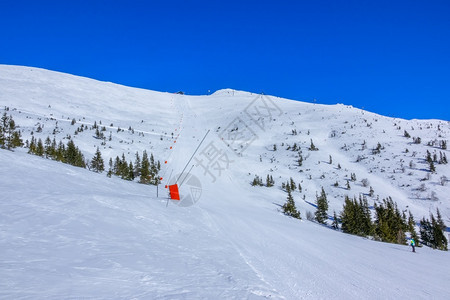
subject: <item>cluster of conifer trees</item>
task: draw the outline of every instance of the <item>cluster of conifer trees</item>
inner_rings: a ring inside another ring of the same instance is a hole
[[[144,149],[142,159],[137,151],[135,155],[135,160],[134,165],[131,161],[127,162],[123,153],[121,159],[118,155],[114,160],[111,158],[109,162],[109,167],[108,176],[114,175],[119,176],[123,179],[128,180],[134,180],[135,178],[139,178],[139,182],[145,184],[152,184],[156,185],[160,183],[160,179],[158,175],[161,168],[160,162],[155,160],[153,154],[148,155]]]
[[[346,195],[343,210],[340,215],[341,228],[343,232],[363,236],[371,236],[378,240],[391,243],[406,244],[406,232],[409,232],[411,237],[417,242],[419,241],[415,228],[415,223],[413,215],[409,212],[407,217],[405,211],[401,212],[391,197],[384,199],[381,204],[374,204],[375,218],[373,222],[371,213],[366,197],[360,197],[351,199]],[[446,227],[441,217],[439,210],[437,210],[437,218],[430,214],[431,222],[424,218],[420,223],[420,233],[422,242],[426,245],[441,250],[447,250],[447,240],[443,232]]]
[[[86,168],[86,162],[84,157],[82,153],[76,145],[72,139],[69,139],[66,146],[61,140],[58,144],[55,139],[51,140],[48,136],[43,144],[42,140],[40,138],[36,140],[33,135],[30,142],[26,141],[26,146],[29,148],[28,153],[40,156],[44,156],[51,159],[79,167]]]
[[[52,139],[48,136],[43,143],[41,138],[36,139],[33,134],[31,141],[26,140],[25,145],[28,149],[28,153],[69,164],[75,166],[89,169],[96,172],[103,172],[105,168],[103,159],[100,151],[98,147],[94,156],[90,162],[86,160],[79,148],[75,144],[73,140],[69,138],[66,145],[62,141],[56,142],[55,138]],[[139,177],[139,182],[145,184],[160,184],[160,179],[158,175],[161,168],[160,162],[155,160],[153,154],[149,156],[144,149],[141,160],[139,153],[136,151],[136,158],[134,163],[126,161],[124,153],[120,159],[117,155],[115,160],[110,159],[109,165],[108,176],[116,175],[126,180],[133,180]],[[0,147],[8,149],[23,146],[20,131],[16,130],[16,126],[14,121],[11,116],[7,116],[6,111],[1,118],[0,127]]]
[[[23,146],[23,142],[21,138],[21,134],[19,130],[15,130],[17,129],[15,122],[11,116],[7,116],[5,111],[0,120],[0,147],[10,149]]]
[[[445,153],[442,153],[440,150],[440,157],[438,161],[437,156],[437,155],[438,154],[434,153],[432,158],[431,153],[430,153],[427,149],[427,153],[425,159],[429,165],[429,169],[432,173],[436,172],[435,163],[443,164],[447,164],[448,162],[447,158]]]
[[[436,218],[432,213],[430,216],[431,221],[427,219],[423,218],[420,222],[420,231],[422,243],[433,248],[446,251],[448,250],[447,246],[448,242],[444,234],[446,227],[443,221],[439,210],[437,208],[437,214]]]
[[[252,186],[264,186],[263,180],[261,176],[255,175],[255,177],[251,183]],[[272,176],[273,175],[267,175],[266,180],[265,186],[267,187],[271,187],[274,186],[275,182]]]

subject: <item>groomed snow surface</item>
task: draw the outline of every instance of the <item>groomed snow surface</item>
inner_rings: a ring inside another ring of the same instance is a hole
[[[26,149],[0,150],[0,298],[5,299],[274,299],[447,299],[450,279],[449,253],[421,247],[414,254],[408,246],[383,243],[345,234],[306,220],[306,211],[314,211],[315,194],[323,185],[330,201],[329,215],[342,209],[343,197],[367,193],[368,188],[353,182],[350,192],[342,188],[350,172],[369,180],[379,198],[392,196],[402,209],[411,209],[417,220],[439,207],[448,226],[449,220],[448,186],[438,185],[440,175],[450,177],[448,165],[437,165],[438,174],[425,181],[420,181],[426,174],[425,166],[417,157],[415,170],[407,167],[413,151],[422,158],[427,147],[409,144],[403,136],[404,128],[412,135],[421,127],[422,140],[445,139],[449,129],[448,122],[391,119],[341,105],[328,107],[274,98],[273,115],[263,123],[251,123],[254,110],[245,110],[257,95],[230,90],[222,90],[210,96],[185,96],[141,90],[33,68],[0,66],[0,107],[8,106],[25,139],[53,136],[58,140],[70,135],[89,160],[99,145],[105,160],[125,153],[128,160],[134,161],[134,153],[145,149],[163,162],[164,181],[156,198],[156,187],[122,180],[27,154]],[[191,174],[201,182],[201,194],[195,194],[188,179],[181,190],[182,194],[191,194],[198,202],[186,207],[167,201],[167,192],[162,186],[170,181],[170,172],[179,173],[209,128],[210,133],[197,154]],[[279,186],[290,177],[303,185],[303,191],[293,193],[303,221],[286,217],[279,211],[287,196]],[[104,145],[88,131],[75,136],[73,131],[82,123],[91,125],[101,120],[114,137]],[[199,162],[206,163],[205,152],[216,149],[224,153],[221,172],[212,168],[207,174]],[[227,147],[228,129],[233,129],[241,121],[250,128],[238,143]],[[272,174],[277,184],[271,188],[249,186],[255,174],[262,176]],[[364,139],[371,149],[379,140],[387,149],[377,157],[359,149]],[[295,166],[296,153],[284,149],[295,142],[300,145],[306,159],[302,167]],[[394,171],[403,159],[408,170],[404,173]],[[311,138],[320,151],[308,152]],[[427,200],[430,191],[435,191],[438,200]],[[417,191],[416,186],[426,183],[426,191]],[[355,162],[356,156],[363,154],[369,158]],[[37,123],[43,127],[41,134],[36,132]],[[302,133],[291,135],[293,127]],[[77,120],[77,125],[70,125],[72,118]],[[57,121],[58,132],[52,136]],[[331,186],[337,180],[341,187]],[[136,132],[126,131],[130,125]],[[330,137],[331,132],[337,133],[338,137]],[[330,154],[334,163],[328,164]],[[403,153],[406,146],[411,152]]]

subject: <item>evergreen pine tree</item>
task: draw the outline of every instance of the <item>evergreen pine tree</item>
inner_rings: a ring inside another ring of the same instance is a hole
[[[0,147],[9,149],[24,145],[22,139],[21,141],[21,136],[20,131],[16,131],[16,127],[15,122],[12,117],[13,116],[7,116],[6,112],[5,111],[0,121]]]
[[[65,162],[69,164],[74,165],[77,159],[77,150],[73,140],[69,140],[67,144],[67,147],[65,153]]]
[[[36,141],[34,136],[31,137],[31,143],[30,141],[28,153],[33,154],[37,153],[36,152]]]
[[[364,236],[372,235],[373,227],[370,210],[368,206],[367,200],[364,198],[360,198],[358,203],[355,197],[352,201],[347,195],[344,202],[343,210],[340,215],[341,223],[341,227],[344,232],[357,235]]]
[[[333,217],[332,228],[336,230],[340,229],[339,228],[339,223],[335,210],[333,213]]]
[[[96,172],[103,172],[104,170],[104,161],[101,155],[101,153],[99,149],[99,147],[97,147],[96,153],[92,159],[91,164],[91,169],[92,169]]]
[[[448,250],[447,246],[448,242],[446,237],[444,233],[446,229],[446,225],[444,223],[441,215],[439,209],[437,209],[437,215],[435,223],[433,225],[433,229],[435,237],[435,244],[437,249],[446,251]]]
[[[319,150],[314,144],[311,138],[311,143],[309,148],[307,148],[311,151],[318,151]]]
[[[141,170],[141,160],[138,152],[136,150],[135,158],[134,169],[134,173],[135,177],[140,176]]]
[[[325,224],[328,217],[327,213],[328,207],[328,203],[325,191],[324,190],[322,186],[321,194],[320,196],[316,196],[316,199],[317,209],[315,213],[315,218],[318,223]]]
[[[286,203],[282,206],[283,212],[285,215],[293,217],[299,219],[301,219],[300,212],[297,211],[294,200],[291,193],[290,186],[287,190],[287,192],[288,194]]]
[[[44,154],[44,148],[42,140],[39,137],[36,147],[35,154],[39,156],[43,156]]]
[[[110,157],[109,162],[109,168],[107,174],[108,177],[111,177],[113,173],[113,162],[112,157]]]
[[[430,160],[429,165],[430,172],[435,173],[436,171],[435,166],[433,161],[431,161]]]
[[[113,174],[117,176],[119,176],[120,175],[121,163],[119,156],[116,156],[115,160],[114,161],[113,170]]]
[[[129,164],[129,168],[128,166],[129,171],[128,180],[134,180],[135,176],[134,175],[134,168],[132,163],[130,160]]]
[[[23,146],[23,140],[22,140],[20,131],[15,131],[12,133],[11,146],[12,148],[21,147]]]
[[[432,228],[430,223],[428,219],[424,219],[426,218],[424,216],[420,222],[420,233],[421,239],[423,244],[428,246],[432,246],[433,239],[435,239],[432,236]]]
[[[441,227],[436,220],[432,214],[431,216],[432,236],[433,236],[432,243],[433,248],[436,249],[447,251],[448,250],[447,246],[448,242]]]
[[[149,163],[147,152],[144,150],[143,152],[141,166],[141,173],[139,182],[145,184],[151,183],[150,182],[150,161]]]
[[[295,191],[296,187],[296,185],[292,177],[290,177],[290,182],[289,180],[290,188],[292,191]]]
[[[360,195],[358,210],[359,217],[358,219],[360,224],[359,225],[359,230],[362,234],[367,236],[373,234],[373,223],[372,221],[370,209],[367,200],[365,196],[361,197]]]
[[[120,161],[120,166],[119,171],[121,179],[127,180],[126,179],[128,178],[129,174],[128,164],[125,157],[125,156],[124,152]]]
[[[438,226],[444,231],[446,229],[446,225],[445,225],[440,212],[439,208],[437,208],[436,211],[437,215],[436,216]]]
[[[255,175],[255,176],[251,184],[253,186],[260,186],[260,183],[261,181],[258,175]]]
[[[51,148],[52,143],[50,138],[48,135],[47,137],[44,144],[45,145],[44,148],[44,153],[46,158],[48,158],[52,156],[53,152]]]
[[[66,152],[66,148],[62,141],[61,140],[58,144],[57,149],[55,155],[55,160],[60,161],[66,163],[65,154]]]
[[[15,123],[11,116],[10,116],[8,120],[8,122],[6,130],[6,145],[7,149],[11,149],[12,147],[12,142],[11,144],[13,132],[15,131],[16,127]]]
[[[343,232],[353,234],[360,234],[357,230],[355,225],[356,221],[356,211],[354,205],[354,201],[353,203],[347,195],[346,194],[345,198],[342,212],[340,214],[341,224],[341,228]]]
[[[383,203],[379,206],[375,204],[376,219],[375,222],[375,231],[376,237],[382,241],[393,243],[405,244],[406,238],[404,232],[408,227],[406,223],[405,217],[401,214],[397,206],[394,202],[391,197],[386,198],[388,199],[383,199]]]
[[[299,152],[299,157],[297,161],[299,167],[300,166],[301,167],[303,163],[303,157],[300,151]]]
[[[51,155],[50,155],[52,159],[55,159],[56,152],[57,150],[57,145],[56,140],[54,137],[51,143]]]
[[[6,135],[8,120],[9,119],[6,113],[7,112],[4,112],[0,120],[0,146],[3,148],[7,147],[6,146]]]
[[[415,229],[415,223],[414,218],[411,212],[409,210],[408,223],[408,230],[410,233],[412,240],[413,238],[416,243],[416,246],[419,246],[419,241],[416,230]]]

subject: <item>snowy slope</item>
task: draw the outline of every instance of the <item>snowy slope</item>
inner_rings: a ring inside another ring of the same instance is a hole
[[[359,181],[368,178],[376,193],[371,202],[391,195],[401,209],[411,209],[417,220],[439,207],[448,226],[450,214],[447,185],[437,184],[442,175],[450,177],[448,165],[436,165],[437,171],[429,180],[421,181],[428,173],[423,160],[426,150],[440,150],[423,145],[430,140],[447,138],[450,130],[448,122],[436,120],[404,120],[388,118],[343,105],[327,106],[299,102],[231,90],[221,90],[209,96],[186,96],[142,90],[34,68],[0,66],[0,107],[8,106],[25,139],[51,136],[61,140],[70,135],[89,159],[99,145],[105,160],[124,153],[128,160],[134,160],[134,153],[146,149],[163,163],[162,173],[164,185],[171,180],[170,174],[180,172],[207,131],[211,130],[190,165],[194,165],[191,172],[202,186],[188,181],[180,191],[195,197],[196,205],[184,207],[171,203],[166,207],[166,193],[160,185],[160,197],[156,199],[156,188],[114,178],[26,154],[26,148],[13,151],[0,150],[0,245],[2,249],[0,295],[5,298],[59,298],[82,297],[107,298],[284,298],[288,299],[337,297],[342,298],[445,298],[450,264],[448,253],[422,248],[413,255],[407,246],[381,243],[343,234],[307,221],[292,220],[278,212],[287,195],[279,188],[291,176],[304,187],[302,193],[295,192],[294,197],[302,215],[314,210],[315,194],[324,186],[330,202],[330,213],[342,210],[343,196],[369,192]],[[81,124],[91,125],[101,121],[113,138],[103,146],[90,129],[74,136],[74,131]],[[249,186],[255,174],[262,176],[272,174],[277,184],[271,188]],[[285,149],[295,143],[300,146],[305,160],[302,167],[295,166],[297,152]],[[423,139],[423,143],[417,146],[402,135],[404,130]],[[351,191],[342,187],[353,172],[359,180],[351,183]],[[378,156],[369,152],[379,141],[385,148]],[[307,151],[311,138],[320,151]],[[201,188],[201,194],[193,194],[192,186]],[[425,192],[416,189],[423,182],[426,186]],[[415,160],[416,168],[409,168],[409,160]],[[432,190],[438,200],[428,200]],[[358,155],[368,157],[356,163]],[[360,150],[365,139],[368,149]],[[214,163],[203,169],[213,157]],[[332,187],[337,180],[340,187]],[[71,126],[73,117],[78,122]]]

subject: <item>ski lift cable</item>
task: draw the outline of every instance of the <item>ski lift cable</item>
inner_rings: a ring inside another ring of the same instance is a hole
[[[180,174],[177,180],[176,179],[176,183],[178,183],[181,177],[188,166],[190,162],[195,155],[199,148],[206,138],[207,135],[209,134],[210,130],[208,130],[203,138],[199,144],[189,160],[183,170]]]
[[[181,183],[180,182],[179,188],[181,188],[181,187],[190,174],[190,173],[194,166],[194,164],[193,164],[186,175]]]

